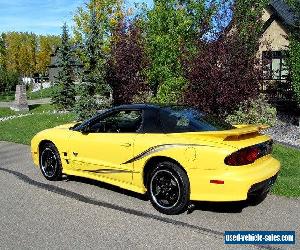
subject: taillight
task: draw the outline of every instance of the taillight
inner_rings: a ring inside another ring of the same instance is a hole
[[[270,154],[272,153],[273,144],[273,140],[270,140],[265,142],[258,144],[245,148],[233,153],[230,155],[226,157],[224,161],[226,165],[235,166],[239,166],[246,165],[254,163],[257,159]]]
[[[251,164],[255,162],[260,156],[260,150],[256,147],[251,147],[243,149],[233,153],[225,158],[225,164],[227,165],[234,166],[238,166]]]

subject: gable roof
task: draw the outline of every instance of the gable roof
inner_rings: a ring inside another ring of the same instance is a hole
[[[295,11],[284,1],[282,0],[272,0],[269,5],[276,13],[285,24],[289,26],[293,26],[293,27],[297,26],[297,21],[298,21],[300,17],[296,15]],[[300,4],[300,0],[296,0],[299,1]]]

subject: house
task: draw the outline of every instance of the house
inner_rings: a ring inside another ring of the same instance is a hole
[[[282,0],[273,0],[265,7],[262,19],[264,23],[263,32],[261,38],[259,50],[259,57],[261,58],[264,65],[264,83],[263,90],[284,90],[285,92],[281,97],[291,98],[291,93],[289,83],[287,80],[289,71],[286,64],[287,52],[289,44],[289,35],[297,25],[298,17],[286,2]]]
[[[49,66],[48,67],[49,81],[53,83],[55,83],[57,80],[60,69],[59,63],[59,59],[58,52],[59,48],[56,48],[52,54],[50,55],[51,57],[51,61]],[[72,77],[74,81],[78,81],[80,73],[82,72],[84,66],[83,65],[80,61],[79,59],[78,59],[74,56],[71,61],[72,73]],[[75,49],[73,48],[72,48],[73,50]]]

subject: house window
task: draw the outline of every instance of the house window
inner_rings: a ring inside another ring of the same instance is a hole
[[[264,79],[267,80],[286,80],[288,75],[288,69],[286,59],[286,51],[265,51],[262,53],[263,67]]]

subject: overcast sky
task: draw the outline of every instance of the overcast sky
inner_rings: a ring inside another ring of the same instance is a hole
[[[65,22],[72,26],[72,17],[76,8],[84,3],[84,0],[0,0],[0,32],[13,31],[24,31],[33,32],[39,34],[61,34],[61,25]],[[128,6],[138,3],[145,2],[151,5],[152,0],[126,0]]]

